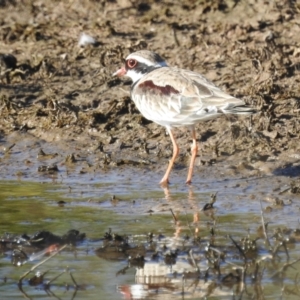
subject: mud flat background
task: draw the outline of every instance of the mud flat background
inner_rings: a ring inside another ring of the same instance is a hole
[[[130,52],[140,49],[150,49],[158,52],[172,65],[197,71],[203,74],[229,93],[244,100],[260,112],[251,118],[223,117],[212,121],[201,123],[197,126],[201,148],[197,162],[195,181],[199,181],[199,176],[219,176],[220,172],[207,165],[224,166],[223,171],[229,175],[245,176],[275,173],[294,176],[299,174],[300,145],[299,141],[300,67],[299,3],[295,1],[88,1],[5,1],[0,2],[0,26],[1,54],[12,54],[18,62],[1,55],[0,100],[0,119],[1,177],[6,178],[15,175],[17,166],[18,174],[27,177],[37,176],[37,154],[56,154],[56,162],[83,163],[82,172],[98,171],[127,166],[141,167],[145,171],[158,172],[157,181],[162,175],[172,152],[171,143],[163,128],[143,118],[129,97],[130,81],[112,78],[111,74],[122,65],[124,59]],[[190,137],[188,131],[180,130],[176,133],[182,150],[171,180],[178,172],[184,181],[189,158]],[[82,32],[91,36],[98,42],[94,45],[79,46],[78,41]],[[23,160],[5,155],[13,145],[9,153],[23,153]]]
[[[300,99],[300,1],[227,0],[201,1],[99,1],[77,0],[54,1],[0,0],[0,293],[2,297],[18,299],[62,295],[55,298],[98,299],[120,299],[122,294],[125,299],[199,299],[213,294],[226,299],[278,299],[299,299],[298,275],[300,230],[299,226],[300,164],[299,121]],[[192,187],[185,186],[191,139],[187,130],[175,131],[182,151],[170,178],[170,188],[162,189],[158,184],[172,154],[172,144],[164,128],[143,118],[129,97],[130,81],[111,77],[129,53],[139,49],[155,50],[172,65],[200,72],[229,93],[244,100],[259,111],[251,118],[228,116],[198,124],[197,129],[201,149],[197,158]],[[56,242],[70,243],[61,237],[75,236],[74,244],[37,269],[45,274],[45,281],[31,285],[28,275],[20,285],[20,278],[38,259],[31,254],[53,247],[50,231]],[[97,41],[92,45],[79,45],[78,41],[83,32]],[[152,287],[147,280],[154,273],[160,276]],[[187,293],[182,292],[182,277],[186,279]],[[23,268],[14,268],[25,261]],[[115,257],[115,249],[122,257]],[[137,248],[137,252],[125,252]]]

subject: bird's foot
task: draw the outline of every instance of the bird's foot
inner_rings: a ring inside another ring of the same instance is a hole
[[[160,181],[160,185],[163,187],[165,187],[169,185],[169,181],[168,178],[164,178]]]
[[[191,179],[188,179],[186,182],[187,185],[191,185],[192,183]]]

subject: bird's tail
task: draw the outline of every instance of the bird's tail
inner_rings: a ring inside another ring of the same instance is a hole
[[[220,110],[222,110],[224,114],[243,114],[247,115],[248,114],[252,114],[257,113],[257,110],[254,108],[247,106],[244,104],[240,105],[234,104],[230,104],[225,107]]]

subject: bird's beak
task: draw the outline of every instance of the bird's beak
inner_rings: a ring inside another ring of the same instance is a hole
[[[113,74],[112,76],[116,76],[121,77],[125,75],[126,75],[127,71],[126,71],[125,67],[123,67],[121,68],[114,73]]]

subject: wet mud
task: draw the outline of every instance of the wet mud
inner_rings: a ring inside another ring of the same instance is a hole
[[[242,98],[250,105],[258,109],[258,113],[251,118],[223,117],[212,121],[200,123],[197,128],[201,150],[196,165],[220,165],[226,161],[235,173],[247,176],[252,173],[295,175],[293,171],[298,170],[299,147],[299,37],[297,33],[299,10],[297,2],[291,1],[258,2],[254,1],[191,1],[166,3],[154,1],[132,3],[128,1],[81,1],[44,3],[37,1],[4,1],[0,8],[2,23],[0,34],[2,42],[1,51],[0,133],[2,154],[14,143],[17,149],[24,142],[24,138],[29,141],[27,152],[48,148],[72,163],[85,159],[95,169],[101,170],[121,166],[138,166],[163,173],[166,164],[172,153],[171,141],[163,128],[143,118],[129,97],[130,81],[112,78],[111,74],[123,63],[123,59],[132,51],[145,48],[157,51],[172,65],[194,70],[203,74],[230,94]],[[189,150],[191,139],[187,130],[178,130],[177,135],[181,150],[176,169],[186,171],[190,154]],[[94,38],[95,43],[91,45],[78,45],[82,32]],[[3,155],[1,159],[2,167],[9,163]],[[214,173],[215,168],[210,166],[210,172]]]

